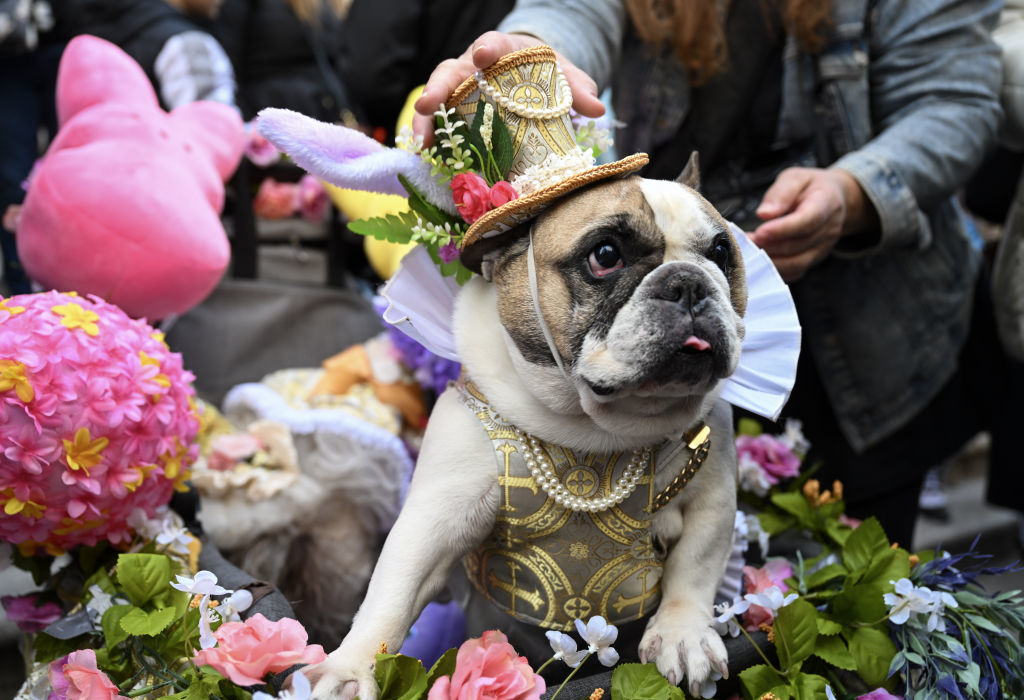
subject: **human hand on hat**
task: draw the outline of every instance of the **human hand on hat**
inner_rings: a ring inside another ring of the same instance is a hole
[[[416,113],[413,119],[414,135],[422,137],[425,145],[429,145],[434,139],[434,113],[456,88],[477,70],[489,67],[500,58],[515,51],[544,43],[540,38],[523,34],[509,34],[491,31],[482,35],[459,57],[443,61],[432,73],[415,105]],[[587,117],[600,117],[606,110],[597,95],[597,85],[593,79],[559,53],[557,59],[573,93],[573,106],[577,113]]]
[[[810,268],[824,259],[844,236],[866,232],[878,228],[878,214],[853,175],[839,169],[801,168],[788,168],[783,170],[766,192],[756,212],[763,221],[750,235],[751,240],[768,254],[785,282],[797,281]]]

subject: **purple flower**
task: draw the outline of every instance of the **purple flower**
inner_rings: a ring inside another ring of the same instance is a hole
[[[903,700],[901,696],[896,696],[891,694],[883,688],[879,688],[864,695],[858,696],[857,700]]]
[[[5,596],[0,599],[0,603],[4,609],[9,620],[15,623],[25,633],[37,633],[44,629],[51,623],[62,617],[63,612],[60,606],[52,602],[45,602],[40,605],[36,593],[23,596]]]
[[[794,453],[787,444],[767,434],[762,434],[756,436],[742,435],[736,438],[736,445],[737,451],[740,456],[746,455],[762,467],[765,473],[765,477],[770,484],[778,484],[781,479],[795,476],[799,473],[800,460]]]
[[[446,263],[450,263],[459,258],[460,252],[457,244],[456,244],[454,240],[443,246],[438,250],[438,254],[442,261]]]

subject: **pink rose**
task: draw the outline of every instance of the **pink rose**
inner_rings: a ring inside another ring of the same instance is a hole
[[[294,214],[298,204],[297,198],[298,194],[296,185],[289,183],[280,183],[269,177],[264,179],[259,188],[253,202],[253,208],[256,215],[269,220],[288,218]]]
[[[302,624],[290,617],[271,622],[258,612],[244,622],[228,622],[219,627],[213,634],[219,644],[215,647],[198,651],[195,655],[194,662],[197,666],[209,665],[241,687],[261,684],[266,673],[278,673],[296,664],[315,664],[327,659],[321,645],[306,645],[308,635]]]
[[[245,147],[245,154],[251,162],[260,167],[266,167],[276,162],[280,157],[280,151],[257,131],[254,130],[249,133],[249,139]]]
[[[800,460],[785,443],[767,434],[762,434],[757,436],[742,435],[736,439],[736,447],[739,455],[747,454],[764,469],[766,480],[772,484],[777,484],[781,478],[793,477],[799,473]]]
[[[891,694],[883,688],[879,688],[867,694],[858,696],[857,700],[903,700],[902,696],[896,696]]]
[[[329,206],[329,198],[323,186],[317,178],[307,174],[300,179],[297,188],[298,207],[300,215],[308,220],[315,221],[323,221]]]
[[[32,594],[23,596],[3,596],[0,601],[8,619],[16,624],[24,633],[37,633],[44,629],[51,623],[62,617],[63,611],[61,607],[53,602],[46,602],[39,605],[37,595]]]
[[[533,671],[524,657],[518,655],[503,633],[493,630],[484,632],[481,638],[468,640],[462,644],[457,653],[455,670],[451,678],[444,676],[437,679],[428,694],[428,700],[531,700],[537,700],[546,690],[544,679]]]
[[[110,700],[127,699],[118,693],[118,689],[104,672],[98,669],[95,651],[90,648],[71,653],[62,659],[51,662],[48,670],[50,682],[53,690],[48,700]]]
[[[502,206],[507,203],[518,198],[518,194],[508,181],[497,181],[490,191],[489,200],[492,207],[496,208]]]
[[[211,443],[211,452],[207,460],[208,466],[211,470],[226,471],[232,469],[237,463],[245,460],[252,456],[255,452],[263,447],[263,442],[254,436],[244,433],[237,433],[233,434],[221,435],[214,438]]]
[[[475,173],[461,173],[453,177],[450,184],[456,205],[462,218],[468,223],[473,223],[486,213],[490,207],[490,189],[484,179]]]
[[[768,560],[762,569],[749,566],[743,566],[745,584],[745,593],[761,593],[773,587],[778,587],[782,593],[786,593],[788,587],[783,580],[793,575],[792,566],[784,559],[778,558]],[[746,630],[751,631],[758,630],[761,624],[771,624],[774,619],[774,612],[770,609],[753,603],[743,615]]]

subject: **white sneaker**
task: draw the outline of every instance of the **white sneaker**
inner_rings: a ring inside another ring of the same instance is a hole
[[[919,496],[919,507],[923,515],[941,520],[948,520],[948,510],[949,500],[941,476],[941,467],[933,467],[927,471],[923,483]]]

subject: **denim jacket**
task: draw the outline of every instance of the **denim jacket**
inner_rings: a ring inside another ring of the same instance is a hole
[[[804,332],[805,350],[811,352],[844,434],[858,452],[891,435],[921,410],[951,376],[967,333],[978,258],[968,239],[953,193],[965,182],[995,138],[999,122],[1000,54],[989,35],[1001,8],[1001,0],[831,0],[832,22],[824,51],[815,55],[802,52],[791,38],[785,48],[778,133],[813,135],[826,142],[814,166],[841,168],[855,177],[879,213],[881,229],[869,245],[857,247],[844,239],[830,255],[791,286]],[[612,84],[616,116],[630,125],[617,139],[618,152],[651,151],[675,135],[687,111],[689,94],[683,67],[668,54],[628,39],[626,13],[621,0],[521,0],[498,29],[534,35],[552,45],[603,86]]]

